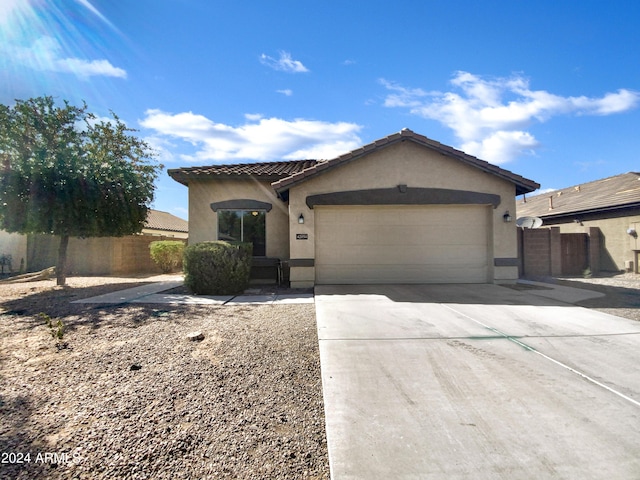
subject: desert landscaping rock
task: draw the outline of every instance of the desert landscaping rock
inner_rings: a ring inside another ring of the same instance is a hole
[[[579,302],[578,305],[597,310],[613,315],[640,321],[640,275],[632,273],[623,273],[619,274],[606,276],[602,275],[597,277],[552,279],[552,282],[579,288],[589,289],[604,293],[604,296]]]
[[[190,341],[200,341],[204,340],[204,335],[202,332],[196,331],[197,332],[192,332],[187,335],[187,339]]]
[[[69,277],[69,287],[56,287],[54,281],[0,287],[0,452],[31,453],[31,463],[0,464],[0,478],[23,479],[195,479],[328,479],[329,476],[314,305],[180,305],[162,306],[167,315],[156,316],[157,306],[140,304],[121,305],[69,304],[74,300],[134,286],[146,279],[106,279]],[[65,323],[68,349],[58,350],[38,316],[39,311]],[[33,461],[38,453],[56,453],[59,463]],[[205,339],[193,343],[184,340],[190,332],[203,332]],[[132,365],[142,366],[141,370],[129,371]]]

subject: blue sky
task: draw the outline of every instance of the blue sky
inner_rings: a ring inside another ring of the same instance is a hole
[[[85,100],[92,112],[105,117],[111,109],[159,151],[159,158],[167,168],[251,161],[333,157],[406,127],[539,182],[543,190],[559,188],[640,169],[640,3],[635,0],[438,1],[360,2],[331,1],[105,0],[0,0],[0,104],[47,94],[79,104]],[[154,208],[187,217],[187,189],[169,178],[165,170],[158,184]]]

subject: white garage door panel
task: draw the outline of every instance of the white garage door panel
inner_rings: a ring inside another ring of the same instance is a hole
[[[332,224],[333,232],[326,232],[325,236],[329,239],[335,236],[335,240],[347,245],[381,245],[386,242],[390,245],[397,245],[399,235],[404,245],[413,245],[438,244],[442,242],[445,234],[448,243],[458,245],[477,245],[478,240],[477,235],[485,230],[484,226],[470,225],[455,225],[451,226],[441,225],[412,225],[411,228],[406,228],[406,224],[390,226],[386,225],[365,225],[356,223],[351,225],[343,224]],[[329,247],[323,243],[322,247]],[[473,233],[469,233],[472,228]]]
[[[481,283],[487,281],[488,267],[488,206],[364,206],[316,207],[315,218],[316,240],[316,283]]]
[[[324,248],[318,249],[318,257],[326,259],[325,264],[352,264],[355,258],[359,264],[379,265],[390,265],[403,264],[408,265],[417,264],[441,265],[446,266],[451,264],[450,258],[457,256],[458,262],[468,265],[482,266],[486,264],[486,247],[465,245],[461,249],[459,245],[450,245],[408,246],[404,245],[400,247],[395,246],[387,247],[391,249],[399,249],[392,254],[385,254],[385,246],[344,246],[338,250],[332,251]]]
[[[429,276],[425,278],[425,271],[423,266],[411,265],[396,269],[378,265],[361,265],[357,268],[349,269],[336,266],[319,266],[315,268],[319,284],[380,284],[397,283],[401,284],[422,283],[486,283],[486,267],[476,267],[452,268],[448,266],[430,266],[429,271]]]

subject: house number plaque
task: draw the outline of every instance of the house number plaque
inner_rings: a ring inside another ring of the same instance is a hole
[[[296,234],[296,240],[307,240],[308,238],[308,234]]]

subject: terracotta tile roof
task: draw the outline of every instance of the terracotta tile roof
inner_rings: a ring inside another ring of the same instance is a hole
[[[175,180],[185,185],[188,185],[189,180],[195,178],[210,177],[214,176],[230,178],[239,177],[258,177],[270,181],[275,181],[294,174],[318,163],[318,160],[295,160],[291,161],[259,162],[250,163],[236,164],[217,165],[198,167],[188,167],[168,170],[168,174]]]
[[[498,176],[515,184],[517,195],[534,191],[541,186],[535,182],[470,155],[416,133],[408,129],[404,129],[400,132],[390,135],[333,159],[313,164],[302,170],[277,181],[272,184],[278,193],[284,192],[293,186],[329,169],[331,169],[369,153],[405,140],[413,141],[449,157],[457,159],[467,164]]]
[[[188,233],[188,222],[183,219],[166,212],[150,209],[146,220],[144,228],[177,232],[183,232]]]
[[[542,194],[518,200],[516,204],[518,217],[529,216],[544,218],[549,218],[578,213],[605,211],[631,207],[640,207],[640,173],[636,172],[627,173]]]

